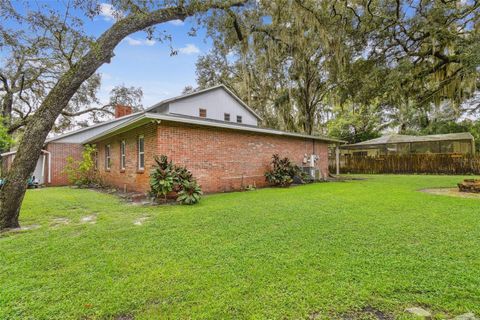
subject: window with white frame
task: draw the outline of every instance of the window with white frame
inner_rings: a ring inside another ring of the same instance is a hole
[[[138,153],[138,169],[140,170],[144,170],[145,166],[145,162],[144,145],[144,137],[143,135],[138,137],[138,147],[137,145]]]
[[[98,170],[98,152],[96,149],[93,155],[94,159],[94,170]]]
[[[110,170],[111,164],[110,144],[109,144],[105,146],[105,168],[106,170]]]
[[[122,140],[120,146],[120,170],[125,170],[126,164],[126,141],[124,140]]]

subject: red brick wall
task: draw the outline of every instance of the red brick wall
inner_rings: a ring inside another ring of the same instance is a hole
[[[51,153],[51,183],[46,185],[53,186],[69,185],[67,175],[63,172],[67,161],[67,157],[73,157],[75,161],[80,161],[82,157],[83,146],[81,144],[67,143],[49,143],[45,149]],[[49,180],[48,179],[48,171],[46,171],[45,177],[45,181]],[[47,165],[46,170],[48,170],[48,160]]]
[[[154,162],[153,158],[156,154],[157,124],[149,124],[118,135],[114,137],[96,143],[98,154],[98,171],[99,175],[104,182],[109,185],[118,187],[122,190],[133,191],[140,191],[145,192],[149,190],[149,173]],[[145,167],[143,171],[138,170],[138,157],[137,142],[140,135],[144,135]],[[126,140],[126,163],[125,170],[120,170],[120,145],[122,140]],[[110,151],[111,161],[110,170],[107,171],[105,167],[105,146],[110,144]]]
[[[277,153],[281,156],[290,158],[294,163],[301,165],[305,154],[309,155],[314,153],[314,140],[300,138],[286,137],[241,131],[225,130],[196,126],[187,126],[172,123],[168,125],[163,123],[159,126],[158,135],[158,149],[160,153],[169,156],[175,163],[185,165],[197,179],[205,192],[214,192],[236,190],[249,185],[266,186],[264,174],[269,167],[272,155]],[[325,175],[328,171],[327,145],[315,141],[315,153],[320,154],[324,153],[324,160],[317,163]]]
[[[288,157],[297,164],[301,166],[304,155],[316,154],[320,156],[317,166],[324,175],[328,174],[328,155],[327,144],[309,139],[269,135],[240,131],[186,125],[182,124],[162,122],[158,127],[152,123],[97,143],[99,154],[99,171],[106,183],[123,189],[139,191],[149,191],[149,179],[148,174],[153,164],[153,155],[165,154],[176,163],[186,166],[202,186],[204,192],[217,192],[237,190],[248,185],[255,184],[259,187],[266,185],[264,175],[269,166],[271,158],[274,153]],[[137,173],[137,139],[142,133],[145,137],[145,172]],[[127,143],[127,163],[125,172],[120,172],[120,143],[124,138]],[[105,171],[104,151],[106,143],[111,145],[111,171]]]

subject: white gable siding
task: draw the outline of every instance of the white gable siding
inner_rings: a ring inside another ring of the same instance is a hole
[[[237,122],[237,116],[241,116],[243,125],[244,124],[257,126],[257,118],[253,114],[222,88],[214,89],[200,94],[187,97],[169,103],[168,113],[198,117],[200,108],[207,110],[207,119],[211,119],[224,121],[224,113],[230,113],[230,122]]]

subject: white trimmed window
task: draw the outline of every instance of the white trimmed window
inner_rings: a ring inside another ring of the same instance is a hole
[[[109,144],[105,146],[105,168],[106,170],[110,170],[111,164],[111,157],[110,148],[111,150],[110,144]]]
[[[126,164],[126,141],[124,140],[122,140],[120,146],[120,170],[125,170]]]
[[[237,115],[237,123],[242,123],[242,116]]]
[[[138,137],[138,142],[137,146],[138,152],[138,169],[140,170],[144,170],[145,166],[144,141],[144,136],[142,135]]]
[[[93,156],[94,158],[94,170],[98,170],[98,151],[95,151]]]

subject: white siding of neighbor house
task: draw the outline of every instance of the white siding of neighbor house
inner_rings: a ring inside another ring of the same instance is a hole
[[[230,122],[236,123],[238,115],[242,117],[242,124],[252,125],[257,126],[257,117],[253,114],[231,95],[220,87],[214,90],[208,91],[176,100],[168,103],[168,106],[161,106],[155,110],[159,113],[169,113],[175,115],[184,115],[194,117],[199,117],[199,109],[207,109],[207,119],[211,119],[215,120],[224,121],[224,113],[230,113]]]

